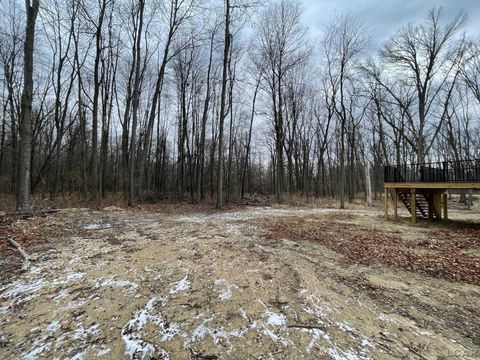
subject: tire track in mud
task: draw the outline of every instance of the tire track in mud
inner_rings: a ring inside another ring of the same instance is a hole
[[[358,283],[370,270],[346,266],[338,255],[319,245],[294,242],[287,239],[274,243],[263,239],[262,222],[272,217],[329,214],[335,210],[259,209],[255,208],[242,211],[209,214],[163,215],[150,212],[130,211],[97,212],[73,210],[51,219],[50,230],[56,235],[55,256],[40,256],[35,270],[2,287],[1,297],[0,325],[12,344],[0,350],[0,357],[9,358],[48,356],[73,357],[147,358],[151,357],[192,358],[198,357],[243,358],[273,357],[278,358],[318,357],[331,358],[397,358],[407,353],[414,358],[422,356],[430,357],[441,351],[466,351],[471,349],[471,341],[454,332],[437,333],[439,328],[428,323],[423,329],[416,319],[407,318],[397,310],[403,305],[403,294],[394,300],[397,308],[387,306],[362,288]]]

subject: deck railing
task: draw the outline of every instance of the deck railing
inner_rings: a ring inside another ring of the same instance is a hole
[[[448,182],[480,182],[480,159],[472,160],[449,161],[441,162],[433,162],[418,164],[396,165],[384,166],[384,181],[387,182]]]

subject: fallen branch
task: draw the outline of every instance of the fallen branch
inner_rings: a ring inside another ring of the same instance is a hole
[[[317,325],[299,324],[290,324],[286,326],[289,328],[293,328],[310,329],[318,329],[324,331],[326,331],[326,327],[322,325]]]
[[[30,264],[30,260],[29,256],[22,247],[19,243],[12,239],[8,238],[2,238],[8,241],[13,247],[15,247],[18,252],[22,255],[23,259],[22,270],[26,270],[28,269]]]
[[[424,359],[426,360],[427,358],[423,356],[417,351],[415,349],[409,348],[408,347],[409,351],[410,351],[419,357],[419,358]]]
[[[15,212],[5,213],[1,213],[0,216],[0,221],[13,218],[14,219],[20,218],[21,219],[25,219],[37,216],[45,216],[50,214],[54,214],[60,211],[60,209],[42,209],[44,210],[32,211]]]

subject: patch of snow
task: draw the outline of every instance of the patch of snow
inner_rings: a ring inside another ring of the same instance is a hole
[[[396,323],[396,321],[394,320],[382,313],[380,313],[380,316],[379,314],[378,319],[385,322]]]
[[[83,229],[88,230],[95,230],[112,228],[113,227],[112,224],[106,223],[99,222],[90,224],[84,226]]]
[[[74,334],[73,339],[77,340],[79,339],[83,339],[87,338],[88,335],[96,335],[99,333],[99,329],[100,325],[98,324],[94,325],[90,326],[92,327],[86,329],[83,327],[81,327],[75,330]]]
[[[243,235],[242,234],[241,230],[239,229],[239,225],[237,224],[224,224],[227,226],[223,229],[225,233],[225,234],[239,236]]]
[[[125,280],[105,279],[107,280],[102,281],[101,283],[99,282],[96,283],[95,287],[108,286],[114,288],[128,288],[135,289],[139,287],[139,285],[135,283]]]
[[[58,300],[68,296],[69,294],[68,290],[67,289],[63,289],[58,293],[59,294],[52,299],[57,300]]]
[[[66,309],[74,309],[84,305],[85,303],[86,305],[86,300],[82,299],[80,299],[76,301],[70,301],[67,306]],[[83,316],[84,315],[80,315],[76,318]]]
[[[15,297],[19,295],[27,294],[31,294],[36,292],[46,285],[46,283],[42,278],[37,280],[30,283],[20,282],[16,282],[8,286],[1,289],[2,297],[7,298],[11,298]]]
[[[188,279],[188,273],[184,278],[177,283],[175,285],[170,291],[170,294],[175,294],[188,289],[190,288],[190,282]]]
[[[41,273],[42,271],[42,269],[38,267],[31,267],[30,270],[31,273],[37,275]]]
[[[42,334],[43,336],[34,340],[31,349],[27,352],[23,354],[22,359],[27,360],[34,360],[41,356],[42,352],[51,350],[54,344],[56,349],[62,348],[64,337],[64,335],[57,336],[53,334],[61,327],[60,321],[53,321],[45,327],[45,331],[39,331],[43,329],[35,327],[30,330],[30,333],[36,334]]]
[[[243,319],[249,321],[249,319],[245,310],[241,308],[239,310],[241,314]]]
[[[65,334],[61,334],[63,335],[58,336],[55,341],[55,348],[58,349],[62,349],[64,347],[63,345],[65,338]]]
[[[225,343],[229,346],[229,352],[233,351],[232,345],[230,341],[231,338],[236,338],[243,337],[247,332],[249,328],[244,328],[232,330],[225,330],[223,327],[217,328],[212,327],[208,324],[213,320],[213,316],[204,320],[200,325],[196,327],[192,333],[191,338],[186,344],[194,342],[207,336],[211,337],[214,343],[214,344]]]
[[[327,350],[329,355],[335,360],[357,360],[368,359],[368,357],[359,356],[350,350],[344,352],[336,347],[332,347]]]
[[[343,331],[352,333],[356,333],[355,329],[354,329],[345,321],[338,323],[339,328]]]
[[[255,329],[259,331],[264,335],[270,337],[273,342],[280,342],[285,346],[293,345],[292,341],[288,339],[274,333],[267,325],[257,321],[255,321],[251,324],[250,329]]]
[[[329,336],[325,332],[320,329],[313,328],[315,329],[302,329],[304,332],[308,332],[313,334],[312,338],[306,349],[306,350],[309,354],[320,337],[322,337],[326,340],[328,341],[330,340]]]
[[[268,309],[266,305],[260,300],[257,301],[264,306],[265,310],[264,317],[267,317],[267,324],[274,326],[285,326],[286,324],[286,319],[284,315],[282,314],[278,314]]]
[[[125,343],[126,349],[126,354],[132,359],[147,359],[151,356],[161,350],[161,358],[166,360],[170,359],[169,355],[165,350],[161,349],[157,349],[155,346],[140,339],[122,336]]]
[[[83,352],[80,352],[76,354],[72,357],[69,359],[74,360],[84,360],[85,358],[85,351],[81,351]]]
[[[219,295],[217,296],[221,299],[219,300],[225,301],[231,299],[233,294],[232,293],[232,288],[239,289],[238,286],[229,283],[227,280],[223,279],[218,279],[216,280],[215,281],[215,285],[218,286],[223,286],[224,288],[219,291]]]
[[[85,276],[85,272],[73,272],[69,274],[62,278],[58,278],[54,280],[44,282],[46,281],[42,280],[38,280],[44,283],[37,289],[39,289],[45,285],[55,286],[62,285],[66,284],[73,281],[81,279]]]
[[[419,331],[418,333],[423,336],[426,336],[431,337],[433,334],[431,332],[425,331]]]
[[[267,324],[274,326],[282,326],[286,325],[286,319],[284,315],[275,313],[269,310],[267,310],[265,311],[265,315],[267,318]]]
[[[44,339],[40,339],[42,340],[37,340],[35,341],[32,349],[21,357],[24,360],[35,360],[42,352],[47,351],[51,348],[50,344],[48,344],[42,343]]]
[[[47,327],[47,330],[53,332],[59,329],[60,327],[60,321],[55,321],[51,322]]]
[[[63,281],[68,282],[80,279],[84,277],[85,275],[85,273],[83,272],[75,272],[77,273],[72,273],[66,276],[65,280]],[[64,282],[59,282],[62,283]]]
[[[97,358],[98,357],[104,356],[110,353],[111,351],[111,349],[109,348],[103,348],[99,350],[96,354]]]
[[[374,347],[374,346],[367,338],[363,338],[362,341],[362,347]]]
[[[161,317],[151,314],[157,302],[157,298],[152,298],[145,306],[145,307],[135,312],[132,318],[122,329],[122,338],[125,344],[125,353],[132,358],[149,358],[150,355],[160,352],[162,359],[169,359],[169,353],[153,344],[151,344],[142,339],[142,331],[147,322],[152,322],[158,326],[162,335],[162,341],[169,341],[179,334],[180,328],[179,324],[171,323],[167,325]]]
[[[329,315],[328,313],[332,311],[332,310],[329,305],[324,302],[321,301],[318,297],[313,294],[311,294],[307,296],[307,300],[311,303],[311,307],[310,307],[306,305],[302,306],[303,310],[309,314],[322,319],[328,319]]]

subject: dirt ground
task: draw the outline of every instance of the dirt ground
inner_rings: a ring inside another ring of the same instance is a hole
[[[420,224],[411,227],[407,219],[396,222],[383,220],[378,210],[341,211],[332,209],[276,207],[233,209],[225,212],[161,211],[151,209],[126,210],[112,207],[99,211],[84,209],[67,209],[45,218],[20,221],[10,225],[20,243],[34,237],[40,239],[27,248],[34,260],[29,270],[21,273],[10,263],[21,260],[13,253],[5,250],[0,263],[2,269],[0,295],[0,359],[68,358],[73,359],[111,358],[154,359],[399,359],[480,358],[480,287],[475,282],[475,266],[480,270],[480,250],[474,237],[469,246],[457,247],[459,252],[469,256],[473,277],[450,278],[441,273],[408,269],[383,261],[383,257],[373,256],[370,262],[355,261],[355,248],[349,253],[342,243],[360,235],[347,230],[353,226],[363,234],[383,232],[387,239],[423,244],[444,244],[446,224]],[[310,221],[310,230],[319,224],[319,234],[328,231],[328,223],[332,224],[328,241],[301,238],[288,234],[302,219]],[[452,211],[450,217],[469,219],[474,227],[480,222],[480,212]],[[409,248],[416,253],[443,251],[437,245]]]

